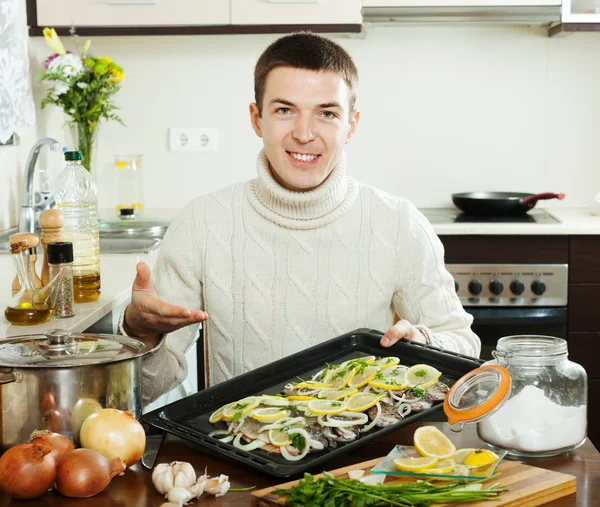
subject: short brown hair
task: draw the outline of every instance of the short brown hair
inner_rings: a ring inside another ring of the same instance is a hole
[[[340,75],[344,80],[350,91],[350,111],[354,110],[356,95],[356,87],[358,80],[358,73],[355,65],[349,54],[338,44],[323,36],[308,32],[298,32],[280,38],[267,47],[258,60],[254,72],[254,81],[255,101],[258,107],[259,115],[262,115],[262,102],[265,91],[267,77],[270,71],[279,67],[289,67],[317,71],[328,71]]]

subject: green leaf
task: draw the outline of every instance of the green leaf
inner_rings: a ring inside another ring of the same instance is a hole
[[[306,440],[305,437],[297,433],[291,435],[291,440],[293,447],[295,447],[298,451],[302,452],[305,448],[306,444]]]
[[[415,372],[414,371],[414,375],[418,377],[423,377],[427,375],[427,370],[422,369]]]
[[[232,419],[233,424],[234,423],[238,422],[240,418],[241,418],[243,414],[241,410],[237,410],[239,411],[236,411]]]

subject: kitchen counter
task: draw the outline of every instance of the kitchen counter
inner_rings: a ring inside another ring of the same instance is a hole
[[[51,329],[64,329],[74,332],[82,332],[112,312],[120,311],[121,306],[130,298],[132,284],[136,274],[135,267],[138,262],[142,261],[152,265],[156,257],[156,251],[149,254],[135,254],[121,255],[111,254],[101,255],[101,296],[96,302],[75,304],[75,316],[63,319],[54,318],[43,324],[32,326],[18,326],[12,325],[4,318],[4,310],[11,300],[11,284],[16,272],[10,255],[0,255],[0,307],[2,311],[0,318],[0,339],[25,334],[42,333]],[[38,254],[37,268],[38,274],[41,270],[42,255]]]
[[[592,215],[589,208],[569,208],[553,207],[551,208],[542,208],[560,221],[560,223],[539,224],[535,223],[516,223],[512,222],[500,223],[432,223],[434,230],[438,235],[600,235],[600,216]]]
[[[157,507],[166,501],[154,488],[151,479],[151,473],[138,462],[122,476],[114,478],[105,491],[94,497],[83,500],[65,498],[53,491],[36,500],[18,502],[19,507],[68,506],[84,505],[88,507],[100,506]],[[600,488],[600,454],[588,440],[583,446],[576,450],[557,457],[525,460],[527,464],[577,476],[577,493],[545,504],[550,507],[590,506],[597,505]],[[177,460],[190,462],[198,472],[202,472],[206,466],[211,477],[222,473],[229,475],[232,487],[238,488],[255,486],[260,489],[287,481],[273,479],[254,471],[209,456],[179,438],[169,435],[164,439],[155,464]],[[414,432],[420,424],[412,424],[343,456],[331,460],[326,466],[329,470],[383,456],[396,444],[411,445]],[[235,506],[250,506],[250,492],[231,492],[221,498],[203,496],[200,501],[194,501],[189,505]],[[474,425],[467,425],[461,433],[452,433],[446,423],[427,423],[436,425],[451,437],[457,447],[479,447],[483,445],[477,437]],[[0,505],[8,505],[8,498],[0,496]],[[322,472],[319,467],[314,473]]]

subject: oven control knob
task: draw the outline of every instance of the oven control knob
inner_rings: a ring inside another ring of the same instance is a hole
[[[519,296],[523,294],[525,290],[525,286],[523,282],[519,280],[514,280],[510,285],[510,289],[513,294]]]
[[[546,286],[544,282],[540,280],[534,280],[531,285],[531,289],[534,294],[538,296],[542,296],[545,292],[546,290]]]
[[[481,282],[478,280],[471,280],[468,285],[468,289],[470,293],[476,296],[480,294],[483,290],[483,286]]]
[[[489,285],[489,289],[491,293],[495,295],[499,295],[503,292],[504,288],[504,287],[503,283],[499,280],[492,280]]]

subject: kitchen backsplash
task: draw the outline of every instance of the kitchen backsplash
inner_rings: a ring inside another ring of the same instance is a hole
[[[361,181],[409,198],[419,206],[449,206],[451,192],[475,190],[565,191],[567,200],[547,206],[587,206],[600,188],[600,37],[594,33],[549,39],[545,29],[518,27],[486,27],[460,26],[367,28],[366,36],[332,36],[354,56],[361,77],[357,104],[362,114],[357,135],[348,147],[350,174]],[[275,35],[228,36],[128,37],[92,37],[93,54],[107,54],[125,68],[125,83],[117,98],[126,129],[115,123],[101,125],[99,143],[99,206],[108,208],[115,204],[112,156],[116,153],[140,153],[144,155],[146,205],[155,208],[180,208],[197,195],[255,175],[254,161],[261,144],[251,129],[247,106],[253,99],[252,69],[258,56]],[[21,173],[31,143],[37,136],[49,135],[65,142],[64,117],[58,109],[38,110],[38,125],[18,148],[0,149],[0,229],[15,223],[19,207]],[[168,150],[169,127],[211,127],[220,129],[218,154],[174,153]],[[31,38],[32,69],[35,74],[48,52],[41,37]],[[62,163],[59,155],[45,156],[55,176]],[[33,86],[38,105],[43,91],[37,81]]]

